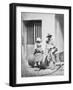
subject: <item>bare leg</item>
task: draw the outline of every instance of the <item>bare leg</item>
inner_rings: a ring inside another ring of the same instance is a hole
[[[51,53],[52,60],[50,62],[50,69],[55,69],[55,56]]]

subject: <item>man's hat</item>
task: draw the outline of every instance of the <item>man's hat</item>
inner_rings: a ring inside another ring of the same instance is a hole
[[[51,38],[52,36],[53,35],[49,34],[48,33],[47,38]]]

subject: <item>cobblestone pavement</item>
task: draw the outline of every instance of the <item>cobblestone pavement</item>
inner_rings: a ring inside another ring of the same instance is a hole
[[[23,67],[22,72],[22,77],[26,77],[39,76],[43,76],[47,75],[51,76],[58,75],[64,75],[64,65],[62,64],[63,65],[57,64],[55,68],[55,69],[52,70],[47,67],[46,69],[40,69],[36,67],[33,68],[27,64],[22,64],[22,69]]]

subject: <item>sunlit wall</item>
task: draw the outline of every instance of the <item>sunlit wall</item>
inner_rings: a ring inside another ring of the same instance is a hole
[[[56,14],[55,17],[55,35],[56,45],[58,49],[59,52],[64,51],[64,15],[62,14]]]

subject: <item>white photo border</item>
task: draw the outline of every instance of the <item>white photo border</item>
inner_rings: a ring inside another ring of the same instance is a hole
[[[69,81],[69,10],[65,9],[66,10],[62,9],[57,9],[51,8],[53,9],[49,8],[41,8],[37,7],[39,8],[33,7],[21,7],[17,6],[16,9],[16,84],[24,84],[28,83],[26,84],[31,83],[35,83],[50,82],[56,82],[65,81]],[[27,77],[22,78],[21,75],[21,12],[32,12],[36,13],[34,12],[43,13],[49,13],[60,14],[64,14],[64,75],[62,76],[52,76],[48,77],[50,76],[36,77],[31,77],[25,78]]]

